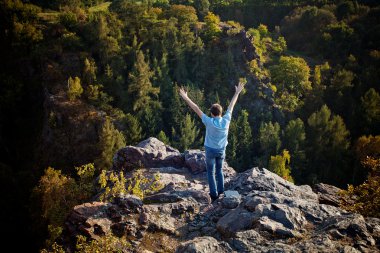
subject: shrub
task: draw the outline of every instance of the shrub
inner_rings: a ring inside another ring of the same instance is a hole
[[[119,238],[111,235],[107,235],[103,237],[101,237],[97,240],[95,240],[87,241],[86,237],[82,236],[78,236],[77,239],[76,248],[76,252],[80,253],[97,252],[130,252],[131,248],[131,244],[124,238]]]
[[[95,170],[94,166],[92,163],[84,165],[75,168],[79,177],[76,181],[75,179],[65,175],[59,170],[49,167],[45,170],[45,174],[41,178],[38,185],[33,189],[33,197],[40,200],[42,216],[49,223],[48,227],[49,237],[46,241],[46,245],[49,247],[53,247],[53,243],[60,235],[62,231],[62,227],[65,219],[74,206],[84,202],[91,197],[94,191],[93,179]]]
[[[78,97],[80,97],[83,92],[83,89],[81,85],[80,79],[79,77],[75,77],[74,79],[70,76],[68,80],[67,94],[69,99],[69,100],[73,100],[77,98]]]
[[[127,178],[124,177],[124,173],[122,172],[118,173],[113,171],[107,173],[104,169],[99,178],[99,182],[102,192],[100,196],[100,200],[103,201],[111,200],[115,197],[119,195],[129,193],[137,196],[143,199],[145,195],[155,192],[161,189],[162,187],[159,174],[154,174],[153,178],[145,177],[140,169],[134,172],[131,177]]]
[[[368,157],[361,163],[366,167],[370,169],[370,172],[366,181],[360,185],[357,186],[349,185],[347,190],[341,190],[340,195],[349,199],[354,199],[354,204],[344,199],[341,202],[341,207],[348,211],[355,212],[359,213],[365,216],[375,217],[380,218],[380,159],[378,158]]]

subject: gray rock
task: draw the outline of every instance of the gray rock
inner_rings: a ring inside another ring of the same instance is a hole
[[[119,207],[123,207],[123,208],[135,211],[139,211],[143,204],[142,200],[137,196],[128,194],[124,195],[120,195],[116,197],[115,197],[114,201]]]
[[[215,238],[208,236],[204,237],[199,237],[189,241],[183,243],[177,248],[175,252],[178,253],[214,253],[216,252],[221,253],[225,253],[234,252],[230,246],[225,242],[221,241],[217,241]]]
[[[313,190],[313,191],[318,194],[319,203],[322,204],[332,205],[338,207],[339,207],[340,202],[342,201],[342,197],[338,195],[338,193],[341,189],[331,185],[321,183],[314,185]]]
[[[282,224],[285,227],[292,230],[298,230],[305,226],[307,222],[305,218],[299,209],[295,208],[282,204],[259,204],[256,208],[254,213],[258,217],[266,216],[275,221]]]
[[[301,237],[301,234],[294,230],[290,229],[286,227],[281,223],[272,220],[265,216],[262,217],[256,221],[254,226],[261,230],[270,232],[271,234],[275,234],[279,236],[292,237]]]
[[[188,150],[184,152],[185,163],[186,167],[188,167],[191,172],[195,174],[205,171],[206,169],[205,152],[200,150]]]
[[[306,199],[312,201],[318,201],[318,197],[312,190],[310,186],[297,186],[292,183],[265,169],[260,169],[256,167],[241,173],[240,173],[234,178],[230,181],[227,188],[232,190],[236,190],[243,195],[247,195],[254,190],[259,191],[265,191],[281,193],[283,195],[295,198],[302,199]]]
[[[237,232],[235,237],[230,240],[230,243],[233,247],[235,249],[239,252],[260,252],[257,250],[255,250],[258,244],[261,244],[266,241],[257,231],[253,230],[247,230],[245,231]]]
[[[232,237],[236,232],[252,228],[253,221],[255,220],[256,216],[251,212],[243,208],[239,207],[235,209],[234,209],[229,212],[218,221],[216,225],[218,230],[223,236],[228,237]]]
[[[355,238],[355,240],[362,238],[362,240],[366,242],[366,244],[373,247],[376,243],[374,239],[368,231],[365,220],[362,215],[356,214],[345,214],[343,215],[335,216],[327,218],[318,228],[317,231],[324,233],[329,233],[333,232],[337,230],[342,234],[348,237]]]
[[[206,171],[206,165],[205,152],[200,150],[188,150],[184,152],[185,166],[194,174],[198,174]],[[224,161],[223,164],[223,172],[226,184],[233,176],[237,175],[236,174],[236,172],[233,168],[229,167],[226,161]],[[204,178],[208,176],[206,175],[205,174]]]
[[[176,194],[174,192],[173,194],[166,192],[162,193],[159,193],[148,196],[144,198],[144,202],[147,203],[170,203],[177,202],[183,200],[183,199]]]
[[[167,166],[178,167],[184,167],[184,160],[181,154],[178,150],[166,145],[162,142],[155,138],[151,137],[141,142],[136,146],[128,146],[119,150],[115,155],[113,159],[113,170],[124,170],[129,171],[136,168],[145,167],[163,167]]]
[[[224,196],[222,200],[222,205],[224,208],[231,209],[235,208],[239,205],[241,201],[241,197],[239,193],[236,191],[231,191],[227,190],[229,191],[225,191]]]

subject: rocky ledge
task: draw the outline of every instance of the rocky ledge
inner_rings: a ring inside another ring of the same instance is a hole
[[[147,177],[158,172],[163,189],[142,199],[132,195],[122,195],[107,203],[96,201],[76,206],[67,219],[63,239],[69,250],[75,240],[75,236],[80,234],[96,240],[103,236],[111,234],[129,241],[132,245],[127,249],[119,249],[126,252],[234,252],[380,252],[380,220],[375,218],[366,218],[358,214],[349,213],[337,207],[334,195],[336,188],[323,185],[314,188],[315,192],[308,185],[296,186],[264,168],[254,168],[237,174],[225,163],[224,168],[226,183],[226,194],[210,204],[204,161],[204,153],[199,150],[190,150],[182,153],[154,138],[150,138],[135,146],[129,146],[118,151],[115,156],[113,170],[129,173],[138,167],[144,167],[143,172]]]

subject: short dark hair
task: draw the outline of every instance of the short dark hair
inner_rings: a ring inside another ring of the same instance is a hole
[[[223,112],[222,106],[216,103],[217,104],[213,104],[210,109],[211,112],[213,116],[221,116],[222,114],[222,110]]]

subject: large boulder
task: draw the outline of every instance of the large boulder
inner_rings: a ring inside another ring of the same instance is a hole
[[[151,137],[141,142],[136,146],[128,146],[119,150],[115,155],[113,159],[113,170],[124,170],[129,171],[134,169],[143,167],[147,168],[154,167],[164,167],[168,166],[175,167],[184,167],[184,160],[181,154],[178,150],[167,145],[155,138]]]
[[[232,248],[225,242],[221,241],[217,241],[215,238],[208,236],[206,237],[199,237],[197,238],[182,244],[177,248],[176,253],[212,253],[216,252],[221,253],[226,253],[233,252]]]
[[[261,191],[265,191],[281,193],[282,195],[302,199],[307,199],[311,201],[318,201],[318,196],[312,190],[310,186],[306,185],[298,186],[282,178],[276,174],[269,171],[264,168],[260,169],[256,167],[239,174],[229,182],[228,188],[232,190],[236,190],[241,194],[246,195],[254,190]]]
[[[189,170],[192,174],[198,174],[206,171],[206,162],[205,151],[197,150],[188,150],[184,152],[185,165]],[[223,171],[226,184],[232,177],[236,175],[236,171],[231,167],[229,167],[227,162],[225,160],[223,163]]]

